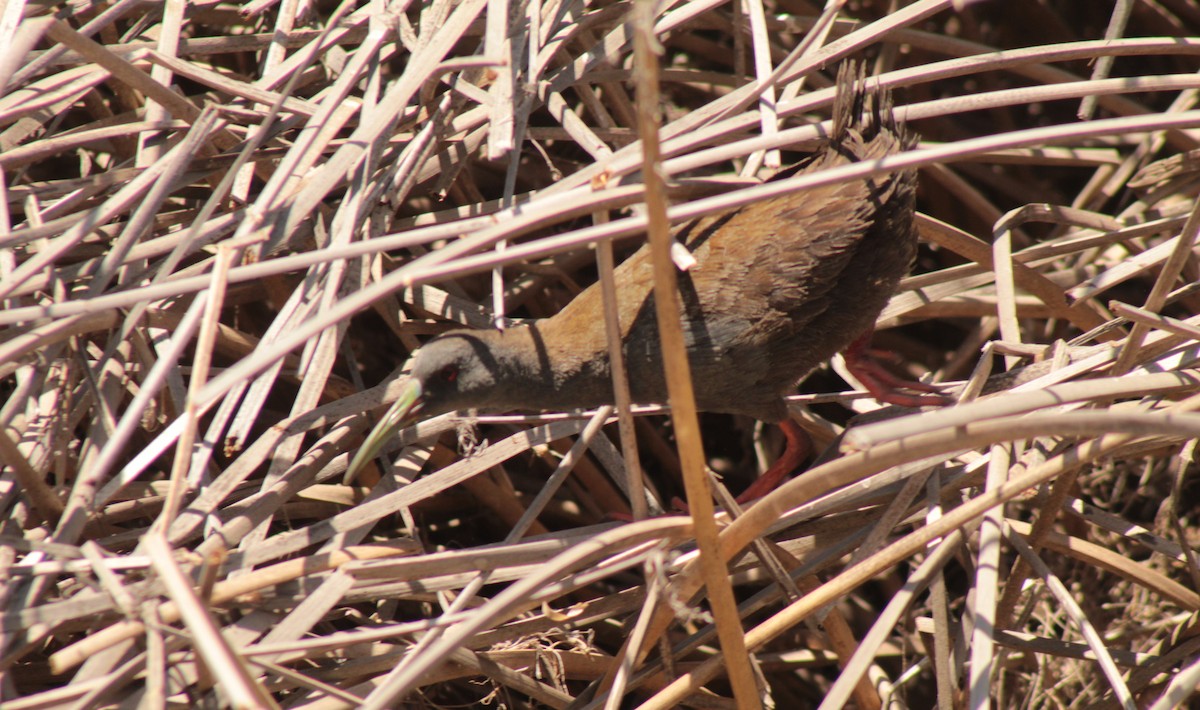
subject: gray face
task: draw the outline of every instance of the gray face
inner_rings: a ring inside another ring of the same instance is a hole
[[[438,338],[424,345],[418,353],[410,376],[421,385],[421,417],[428,417],[450,411],[487,406],[496,393],[499,376],[499,365],[490,348],[482,339],[470,334],[452,333]]]

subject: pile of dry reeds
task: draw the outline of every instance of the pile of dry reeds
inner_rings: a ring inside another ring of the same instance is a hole
[[[841,58],[864,58],[923,143],[899,160],[920,167],[922,250],[916,270],[882,316],[876,343],[961,398],[960,406],[918,413],[881,410],[827,369],[810,378],[794,407],[823,455],[808,471],[721,526],[748,654],[723,655],[712,620],[735,612],[704,594],[722,579],[700,575],[691,520],[678,514],[624,524],[626,472],[609,412],[432,420],[398,440],[390,466],[346,482],[346,462],[395,389],[392,374],[427,337],[455,326],[490,327],[495,316],[546,317],[597,277],[596,254],[635,248],[645,228],[634,84],[648,66],[633,60],[630,2],[465,0],[416,2],[12,1],[0,4],[0,299],[0,555],[3,697],[11,708],[258,706],[734,707],[752,705],[755,681],[775,707],[984,707],[1169,707],[1189,696],[1200,679],[1200,488],[1192,461],[1200,426],[1200,301],[1196,197],[1200,184],[1200,10],[1189,0],[953,2],[949,0],[739,3],[659,1],[663,152],[675,223],[756,200],[759,179],[817,145]],[[776,433],[727,416],[704,416],[707,459],[737,491],[777,449]],[[636,419],[641,463],[669,509],[679,467],[667,418]]]

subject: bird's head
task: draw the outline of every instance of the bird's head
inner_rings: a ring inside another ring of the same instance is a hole
[[[500,367],[488,337],[490,330],[480,333],[456,332],[444,335],[429,342],[418,351],[410,371],[408,387],[393,409],[410,397],[414,402],[407,413],[411,420],[417,415],[428,417],[454,410],[489,406],[500,377]]]
[[[474,332],[462,331],[448,333],[429,342],[417,352],[403,390],[384,417],[369,434],[355,455],[347,471],[347,478],[352,479],[365,463],[376,456],[386,441],[402,429],[418,420],[461,409],[492,406],[501,380],[500,365],[493,351],[492,332],[486,331]]]

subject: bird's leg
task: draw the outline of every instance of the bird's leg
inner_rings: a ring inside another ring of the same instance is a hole
[[[777,460],[744,491],[735,499],[739,503],[744,503],[761,497],[774,490],[788,474],[796,470],[809,454],[812,448],[809,436],[791,418],[785,418],[780,426],[785,438],[785,449]]]
[[[922,382],[905,380],[894,375],[875,360],[869,347],[872,331],[868,330],[851,343],[843,353],[846,366],[876,400],[883,403],[909,407],[938,406],[950,404],[954,400],[939,394],[937,388]],[[900,390],[910,390],[932,394],[917,395],[905,393]]]
[[[737,503],[742,504],[760,498],[774,490],[788,474],[797,469],[811,451],[811,439],[791,418],[787,418],[779,425],[785,437],[785,448],[778,459],[744,491],[735,499]],[[688,513],[688,506],[680,497],[674,497],[671,502],[675,509],[683,513]]]

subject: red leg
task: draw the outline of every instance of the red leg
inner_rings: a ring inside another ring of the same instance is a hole
[[[786,419],[779,425],[785,436],[785,450],[772,466],[755,480],[745,491],[736,498],[737,503],[743,504],[764,496],[774,490],[788,474],[796,470],[811,451],[810,437],[791,419]],[[687,503],[676,496],[672,501],[672,506],[681,512],[688,513]]]
[[[942,406],[953,403],[952,399],[938,394],[937,388],[924,383],[902,379],[894,375],[873,359],[869,347],[872,331],[867,331],[853,342],[843,353],[847,367],[875,399],[883,403],[909,407],[934,406]],[[933,394],[920,395],[908,394],[901,391],[905,389]]]
[[[780,426],[786,441],[785,450],[772,466],[760,476],[741,494],[735,499],[741,504],[761,497],[772,491],[783,481],[786,476],[795,471],[809,454],[811,449],[811,441],[806,433],[790,418],[784,420]]]

